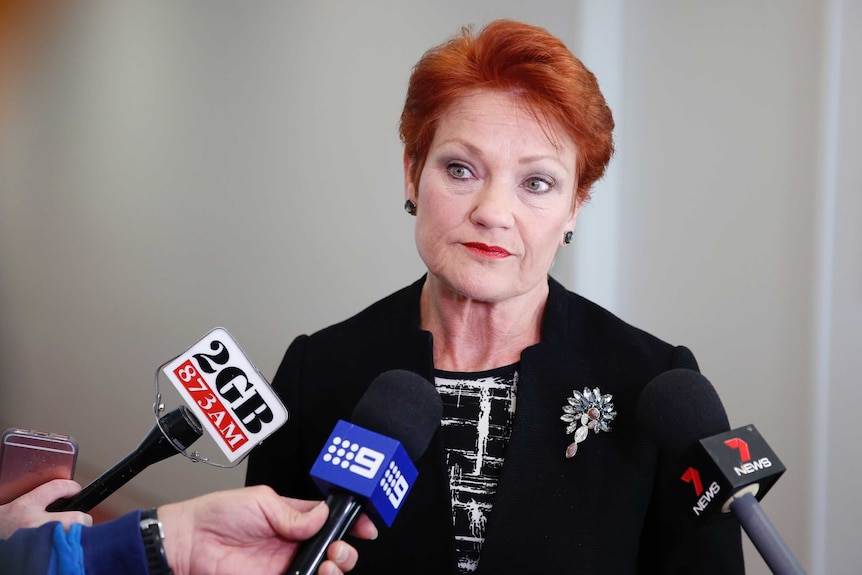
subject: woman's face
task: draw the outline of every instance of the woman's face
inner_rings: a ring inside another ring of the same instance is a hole
[[[546,276],[566,231],[573,230],[578,209],[573,200],[576,183],[576,151],[574,143],[559,130],[550,131],[506,92],[478,91],[456,101],[441,117],[417,185],[410,180],[408,163],[405,157],[405,194],[418,205],[415,233],[418,250],[431,275],[457,294],[484,302],[497,302],[546,289]],[[556,146],[548,138],[556,137]]]

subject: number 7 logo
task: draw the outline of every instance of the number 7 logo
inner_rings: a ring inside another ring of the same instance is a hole
[[[732,449],[737,449],[740,454],[740,458],[743,463],[747,462],[751,460],[748,444],[743,440],[739,438],[732,438],[725,441],[725,445],[726,445]]]
[[[692,483],[694,487],[697,496],[702,495],[703,489],[702,482],[698,471],[692,467],[689,467],[683,474],[681,477],[682,480],[688,483]]]

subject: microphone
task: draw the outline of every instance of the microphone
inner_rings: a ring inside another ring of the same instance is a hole
[[[185,450],[202,435],[203,429],[199,421],[185,405],[181,406],[162,416],[135,450],[73,497],[59,499],[48,506],[46,511],[78,511],[87,512],[112,494],[147,467]]]
[[[325,494],[330,511],[329,518],[318,534],[301,545],[287,573],[291,575],[314,575],[324,559],[327,547],[331,542],[343,538],[363,509],[378,526],[391,526],[418,474],[412,462],[422,456],[440,424],[442,413],[442,402],[436,389],[429,381],[415,373],[402,370],[390,370],[376,377],[353,410],[350,423],[339,420],[311,469],[311,477]]]
[[[753,425],[731,430],[723,407],[717,393],[709,381],[698,372],[686,369],[675,369],[660,374],[645,386],[638,399],[637,420],[640,427],[656,444],[659,448],[681,464],[681,473],[677,488],[678,495],[690,508],[684,513],[695,525],[702,525],[723,519],[733,513],[773,573],[782,574],[804,574],[803,569],[758,503],[786,469]]]

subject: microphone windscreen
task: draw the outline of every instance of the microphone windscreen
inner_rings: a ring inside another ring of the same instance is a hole
[[[434,385],[418,374],[404,370],[390,370],[377,376],[354,408],[351,419],[351,423],[396,440],[401,443],[411,460],[416,461],[424,452],[440,424],[442,415],[442,401]]]
[[[189,408],[181,404],[178,408],[160,418],[159,422],[161,428],[167,437],[176,447],[179,451],[183,451],[203,435],[203,429],[199,421]]]
[[[719,434],[730,430],[727,415],[716,391],[706,377],[696,371],[685,369],[673,369],[657,376],[644,387],[638,400],[637,411],[637,420],[640,427],[657,445],[661,449],[677,460],[681,459],[693,444],[704,438]]]

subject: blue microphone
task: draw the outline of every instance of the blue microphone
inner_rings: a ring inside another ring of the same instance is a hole
[[[339,421],[327,441],[327,445],[315,461],[310,474],[323,493],[330,493],[339,489],[345,490],[364,499],[370,517],[378,524],[391,525],[406,495],[415,481],[418,473],[402,445],[396,440],[344,421]]]
[[[314,575],[323,561],[329,544],[345,536],[362,511],[366,511],[378,527],[391,526],[418,475],[413,461],[421,457],[440,424],[442,413],[442,402],[436,389],[428,380],[412,372],[392,369],[375,378],[354,409],[350,423],[339,420],[310,470],[312,478],[325,495],[330,512],[327,521],[319,532],[301,545],[288,571],[289,575]]]

